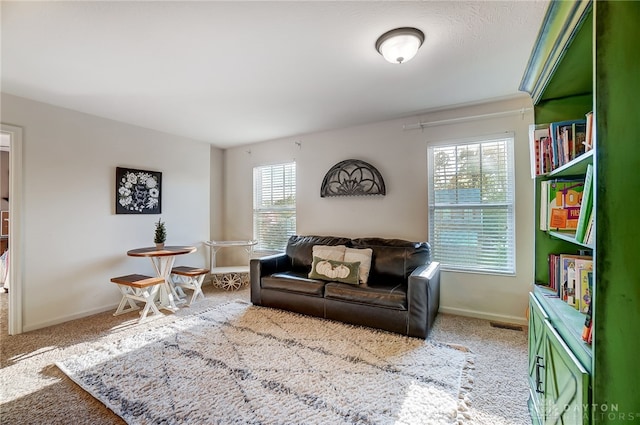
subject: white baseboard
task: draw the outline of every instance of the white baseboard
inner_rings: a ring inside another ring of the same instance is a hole
[[[527,326],[528,324],[527,319],[523,317],[504,315],[489,313],[479,311],[448,307],[440,306],[439,311],[441,313],[463,316],[510,324],[515,324]]]
[[[73,320],[84,318],[92,315],[102,313],[110,310],[114,312],[120,303],[116,303],[111,306],[105,306],[83,311],[72,315],[59,317],[48,321],[32,324],[23,327],[23,333],[67,322]]]
[[[440,306],[439,311],[440,313],[456,315],[475,318],[504,323],[528,326],[527,318],[521,317],[495,314],[472,310],[463,309],[451,307]],[[119,303],[117,303],[111,306],[102,307],[77,313],[69,316],[59,317],[49,321],[32,324],[23,328],[23,332],[27,332],[51,326],[97,314],[110,310],[115,311]],[[209,279],[205,278],[205,282]]]
[[[59,317],[51,320],[23,326],[22,333],[40,329],[70,321],[87,317],[96,314],[102,313],[110,310],[114,312],[118,308],[119,303],[112,304],[114,305],[100,307],[93,309],[80,312],[67,316]],[[213,280],[210,274],[203,280],[203,284],[209,283],[213,284]]]

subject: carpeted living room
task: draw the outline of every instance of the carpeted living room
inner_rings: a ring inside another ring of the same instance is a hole
[[[528,137],[535,113],[531,97],[519,88],[551,1],[515,2],[453,1],[301,1],[154,1],[2,2],[1,144],[0,327],[0,424],[421,424],[518,425],[531,423],[528,348],[529,293],[532,288],[535,208]]]

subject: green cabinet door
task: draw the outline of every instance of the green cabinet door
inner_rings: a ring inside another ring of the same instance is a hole
[[[545,323],[548,317],[534,295],[530,292],[529,315],[529,339],[528,343],[529,379],[530,397],[529,402],[531,415],[537,425],[542,423],[542,409],[544,405],[544,361]]]
[[[562,425],[589,424],[590,420],[588,407],[589,403],[589,374],[564,342],[556,330],[552,325],[546,312],[534,294],[530,294],[529,311],[529,382],[530,390],[529,407],[533,423],[537,425]]]
[[[543,412],[544,419],[542,423],[546,425],[589,424],[589,409],[584,407],[589,405],[589,375],[569,349],[549,322],[545,321],[544,354],[544,401],[539,411]]]

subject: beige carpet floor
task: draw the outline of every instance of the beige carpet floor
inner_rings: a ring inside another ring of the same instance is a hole
[[[247,287],[235,292],[228,292],[206,285],[204,289],[206,299],[173,313],[138,326],[136,313],[113,317],[111,311],[43,329],[8,337],[6,314],[7,294],[0,295],[0,424],[123,424],[122,420],[74,383],[55,366],[55,362],[87,349],[88,344],[96,340],[114,341],[141,330],[236,299],[249,301],[249,291]],[[475,354],[474,382],[470,395],[472,421],[464,422],[471,425],[530,424],[527,409],[527,343],[526,328],[521,331],[491,327],[488,321],[443,314],[440,313],[430,337],[434,341],[465,345]],[[215,397],[215,384],[210,390]]]

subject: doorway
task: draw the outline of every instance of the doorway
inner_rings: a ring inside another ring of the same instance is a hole
[[[22,240],[23,236],[22,229],[22,201],[23,197],[22,186],[22,154],[23,150],[22,137],[22,128],[14,126],[1,124],[0,137],[8,146],[9,157],[8,162],[9,171],[8,192],[4,194],[8,208],[8,273],[8,331],[9,335],[21,334],[23,328],[22,319],[22,301],[23,287],[22,276],[24,255],[22,248]]]

